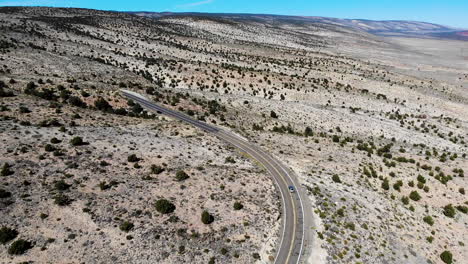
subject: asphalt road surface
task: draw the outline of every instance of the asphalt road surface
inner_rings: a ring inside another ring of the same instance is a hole
[[[311,242],[311,238],[310,229],[312,221],[312,216],[310,211],[303,208],[310,208],[307,195],[291,170],[285,166],[278,160],[258,147],[233,133],[194,119],[182,113],[157,105],[146,98],[136,93],[122,89],[123,95],[139,104],[147,110],[159,113],[183,121],[215,135],[222,140],[236,147],[249,155],[261,164],[272,176],[281,195],[282,201],[282,226],[280,242],[277,248],[274,264],[291,263],[303,263],[307,262],[306,257],[307,253],[305,249]],[[295,192],[290,192],[288,186],[294,186]]]

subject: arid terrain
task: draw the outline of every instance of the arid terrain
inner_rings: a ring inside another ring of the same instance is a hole
[[[281,202],[273,181],[264,169],[242,152],[237,151],[210,134],[158,114],[148,113],[121,95],[120,89],[128,89],[142,94],[162,105],[231,131],[257,144],[290,167],[298,176],[312,203],[314,238],[308,245],[306,263],[464,263],[468,257],[468,200],[466,196],[468,161],[468,41],[440,38],[448,29],[420,38],[390,34],[373,35],[381,23],[355,26],[316,18],[249,15],[229,15],[120,13],[78,9],[0,7],[0,263],[273,263],[277,244],[280,240]],[[427,24],[411,24],[405,32],[430,31]]]

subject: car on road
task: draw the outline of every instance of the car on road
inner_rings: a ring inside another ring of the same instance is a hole
[[[295,191],[295,190],[294,186],[289,186],[288,188],[291,193],[294,193]]]

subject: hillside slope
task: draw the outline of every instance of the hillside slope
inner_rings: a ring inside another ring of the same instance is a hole
[[[3,240],[0,246],[0,259],[8,264],[29,261],[53,262],[62,257],[65,262],[200,263],[272,263],[280,236],[281,207],[273,182],[261,167],[211,136],[163,116],[149,114],[120,95],[119,89],[128,89],[145,95],[160,104],[232,131],[254,142],[295,170],[312,203],[315,238],[306,244],[308,262],[322,263],[438,263],[451,256],[459,263],[468,258],[466,244],[468,219],[466,194],[468,163],[468,67],[459,54],[466,42],[406,38],[396,39],[384,38],[347,26],[301,18],[266,16],[172,14],[151,18],[122,13],[81,9],[19,8],[1,7],[0,12],[0,103],[1,158],[0,209]],[[203,210],[212,216],[202,221]]]

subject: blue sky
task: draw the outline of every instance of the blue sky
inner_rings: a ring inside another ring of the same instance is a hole
[[[284,1],[274,0],[148,0],[60,0],[0,0],[0,6],[24,5],[43,6],[78,7],[107,10],[128,11],[146,11],[197,12],[228,13],[251,13],[320,16],[343,18],[356,18],[380,20],[412,20],[430,22],[457,27],[468,28],[468,0],[290,0]]]

